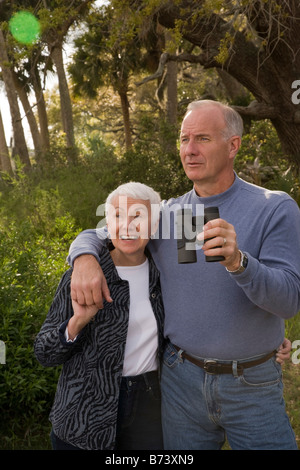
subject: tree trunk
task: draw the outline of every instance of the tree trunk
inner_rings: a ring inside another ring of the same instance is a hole
[[[167,120],[169,127],[169,131],[167,141],[165,146],[168,153],[176,155],[177,151],[177,87],[177,81],[178,65],[176,61],[171,61],[167,63],[167,73],[166,77],[167,87],[167,103],[166,112]]]
[[[166,76],[167,82],[167,119],[169,124],[176,127],[177,125],[177,78],[178,64],[173,61],[167,63],[167,78]]]
[[[120,97],[123,119],[124,126],[125,142],[125,146],[127,151],[131,149],[132,147],[132,141],[131,128],[129,110],[129,103],[126,91],[118,91]]]
[[[8,173],[11,176],[13,176],[13,172],[8,149],[6,142],[5,133],[1,112],[0,113],[0,171]]]
[[[42,156],[42,144],[39,129],[30,103],[26,92],[23,86],[18,79],[17,75],[13,71],[12,73],[14,80],[15,87],[24,110],[28,123],[31,133],[33,143],[35,152],[35,155],[37,163],[40,163]]]
[[[12,124],[14,139],[14,148],[13,155],[18,156],[21,162],[24,166],[24,170],[28,171],[31,167],[30,161],[23,128],[21,118],[17,97],[17,94],[14,85],[13,75],[8,65],[9,63],[3,32],[0,29],[0,63],[7,96],[10,108],[11,118],[12,116]]]
[[[63,129],[66,135],[66,143],[68,151],[68,157],[69,163],[76,163],[76,147],[75,142],[73,120],[72,107],[67,80],[64,68],[62,48],[62,43],[60,42],[55,44],[52,48],[50,54],[57,71],[59,87],[61,110],[62,121]]]
[[[48,120],[45,101],[44,99],[44,95],[41,84],[39,75],[38,70],[35,69],[33,75],[33,85],[37,106],[39,121],[40,133],[43,152],[47,152],[50,147],[50,139],[48,125]]]

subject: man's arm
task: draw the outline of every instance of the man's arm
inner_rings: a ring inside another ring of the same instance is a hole
[[[74,266],[74,262],[77,257],[82,255],[91,254],[99,261],[99,253],[106,242],[107,237],[107,233],[104,228],[99,230],[93,229],[84,230],[84,231],[80,233],[72,243],[70,247],[68,256],[67,261],[72,268]]]
[[[270,218],[268,226],[264,234],[264,239],[260,251],[260,259],[256,259],[247,253],[246,247],[244,248],[248,256],[248,265],[245,271],[239,275],[230,274],[235,281],[243,290],[247,296],[253,303],[270,312],[282,318],[287,319],[295,315],[300,309],[300,215],[299,208],[293,200],[286,200],[278,206]],[[234,227],[223,219],[216,219],[209,222],[202,233],[197,236],[201,239],[206,238],[211,239],[203,245],[204,254],[208,256],[215,254],[225,256],[225,261],[220,262],[232,272],[239,267],[240,258],[238,242]],[[219,249],[215,248],[221,245]]]
[[[105,277],[99,263],[99,253],[101,249],[106,243],[105,229],[100,229],[98,235],[96,230],[86,230],[80,233],[70,246],[68,260],[69,264],[73,266],[73,272],[71,282],[71,299],[81,305],[91,305],[95,304],[99,309],[103,308],[103,299],[111,303],[112,301]]]
[[[81,255],[74,260],[73,272],[71,280],[71,296],[72,300],[77,302],[77,304],[90,306],[95,304],[99,309],[103,309],[103,298],[108,302],[112,302],[113,300],[110,296],[110,292],[105,277],[98,261],[94,255]]]

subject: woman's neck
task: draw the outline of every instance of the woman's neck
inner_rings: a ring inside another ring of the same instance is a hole
[[[115,266],[136,266],[140,265],[144,263],[146,259],[146,256],[144,252],[140,252],[129,255],[119,251],[116,247],[110,253]]]

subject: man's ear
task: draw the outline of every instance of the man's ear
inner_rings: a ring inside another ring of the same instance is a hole
[[[230,154],[230,158],[234,159],[241,145],[241,138],[238,136],[232,136],[229,141],[230,149],[229,147]]]

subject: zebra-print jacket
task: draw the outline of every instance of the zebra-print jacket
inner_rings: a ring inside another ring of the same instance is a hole
[[[50,417],[54,433],[61,439],[73,445],[86,450],[114,449],[115,441],[118,402],[129,316],[129,287],[128,282],[120,278],[107,248],[101,252],[101,266],[107,281],[114,303],[104,302],[104,308],[99,310],[94,318],[81,332],[73,344],[66,341],[64,335],[67,323],[73,313],[70,294],[71,267],[62,277],[46,319],[35,341],[35,354],[39,362],[44,366],[55,366],[63,364]],[[159,357],[162,352],[164,343],[163,334],[163,323],[164,313],[158,271],[149,253],[149,283],[150,301],[157,321],[159,334]]]

